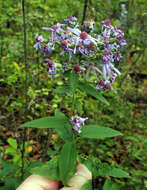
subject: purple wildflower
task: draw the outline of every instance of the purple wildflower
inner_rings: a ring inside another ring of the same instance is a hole
[[[119,51],[118,51],[114,53],[114,61],[118,61],[117,62],[121,60],[122,56]]]
[[[123,31],[119,28],[114,28],[114,29],[113,33],[114,31],[113,36],[115,36],[116,37],[118,41],[121,46],[125,46],[126,45],[126,41],[124,39],[124,35]]]
[[[50,54],[53,48],[51,48],[52,43],[49,43],[47,44],[42,47],[41,48],[41,49],[44,54],[44,56],[48,56],[48,54]]]
[[[84,55],[87,56],[91,55],[89,54],[94,54],[95,50],[96,52],[97,47],[97,43],[96,43],[98,40],[89,35],[85,32],[81,32],[79,29],[75,28],[74,29],[69,27],[68,26],[68,30],[72,33],[73,33],[74,37],[73,35],[72,39],[75,45],[74,50],[74,54],[78,52],[79,52]]]
[[[109,79],[112,84],[114,82],[116,77],[117,77],[117,74],[112,71],[111,74],[110,79]]]
[[[46,61],[48,65],[47,66],[47,70],[51,77],[52,79],[53,77],[56,73],[56,67],[55,63],[51,60],[47,59],[45,59],[45,63]]]
[[[111,24],[110,20],[107,19],[107,20],[102,21],[101,23],[103,27],[102,26],[102,30],[104,28],[108,29],[112,31],[114,28]]]
[[[83,72],[83,68],[78,64],[76,64],[73,69],[76,74],[81,74],[79,73]]]
[[[102,39],[103,41],[107,43],[109,43],[110,39],[110,37],[111,31],[106,29],[103,31],[102,32],[102,36],[103,34]]]
[[[102,64],[110,64],[108,63],[113,62],[113,56],[112,52],[108,49],[104,49],[102,59]]]
[[[69,60],[72,59],[73,49],[69,47],[70,45],[70,41],[64,40],[61,42],[61,47],[63,48],[63,52],[61,54],[63,57],[65,53],[69,53]]]
[[[76,25],[77,18],[76,17],[68,16],[67,19],[64,19],[65,23],[65,24],[69,24]]]
[[[73,125],[73,128],[76,132],[81,133],[81,129],[83,125],[84,127],[85,123],[85,120],[89,119],[87,118],[89,117],[84,118],[78,117],[80,116],[74,117],[72,116],[71,120],[70,120]]]
[[[99,82],[97,84],[96,89],[104,89],[105,91],[112,90],[113,90],[112,86],[110,81],[106,80],[105,81],[103,80],[99,80]]]
[[[111,63],[108,64],[101,64],[103,71],[103,75],[104,79],[111,78],[112,76],[112,71],[116,71],[114,72],[117,73],[119,76],[120,74],[119,70],[114,67]]]
[[[94,73],[94,74],[96,77],[97,79],[97,75],[96,72],[97,72],[102,75],[102,72],[96,67],[94,63],[83,62],[83,65],[87,67],[88,67],[85,77],[85,79],[87,79],[89,75],[89,74],[91,71],[92,69]]]
[[[61,34],[65,32],[62,28],[63,25],[64,27],[64,24],[61,24],[57,23],[57,24],[49,28],[48,27],[44,27],[41,29],[45,30],[53,32],[52,33],[51,39],[52,43],[55,42],[60,41],[62,39],[60,35]]]
[[[37,34],[36,33],[35,40],[36,38],[36,42],[34,46],[34,47],[36,50],[41,49],[41,44],[44,40],[43,36],[41,34],[40,36]]]

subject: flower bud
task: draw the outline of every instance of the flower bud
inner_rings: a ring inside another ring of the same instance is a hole
[[[80,34],[80,38],[84,40],[88,38],[88,34],[85,32],[81,32]]]

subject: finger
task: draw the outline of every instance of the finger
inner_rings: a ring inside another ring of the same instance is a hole
[[[59,188],[59,182],[54,180],[50,180],[44,177],[37,175],[32,175],[26,179],[17,189],[18,190],[58,190]]]
[[[88,168],[84,165],[80,163],[77,165],[77,170],[76,174],[84,177],[88,180],[87,181],[91,179],[92,179],[92,175]]]
[[[88,180],[91,180],[92,179],[92,175],[90,171],[82,164],[79,163],[77,166],[77,171],[73,177],[68,181],[68,185],[71,187],[66,187],[59,189],[62,190],[80,190],[80,189],[84,184],[88,182]]]

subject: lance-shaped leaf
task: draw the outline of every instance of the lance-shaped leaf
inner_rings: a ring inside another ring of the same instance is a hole
[[[57,128],[61,126],[61,124],[65,122],[66,121],[62,118],[53,116],[48,116],[50,117],[45,117],[38,119],[27,122],[19,126],[22,128],[23,127],[41,128]]]
[[[60,178],[64,185],[67,185],[67,181],[73,176],[76,171],[75,164],[76,166],[77,154],[77,153],[75,145],[73,142],[69,142],[65,143],[62,149],[61,153],[59,157],[59,174]]]
[[[129,174],[123,170],[119,168],[112,168],[108,171],[108,175],[113,177],[120,178],[130,178]]]
[[[73,136],[71,123],[70,123],[68,118],[61,112],[58,110],[55,111],[55,116],[58,118],[63,118],[64,122],[63,121],[62,126],[55,128],[57,134],[65,141],[72,141]]]
[[[110,128],[104,127],[93,125],[87,125],[82,127],[82,131],[80,136],[84,138],[105,138],[112,137],[120,135],[123,135],[120,132]]]
[[[109,105],[109,103],[100,93],[87,82],[86,83],[80,82],[78,84],[78,88],[83,91],[84,91],[88,94],[94,97],[104,103],[108,105]]]
[[[41,128],[54,128],[60,137],[65,141],[71,141],[72,139],[72,130],[71,125],[68,119],[65,115],[60,112],[60,115],[58,110],[58,114],[57,114],[54,116],[46,117],[38,119],[28,122],[24,123],[25,124],[20,125],[20,127],[24,127]]]

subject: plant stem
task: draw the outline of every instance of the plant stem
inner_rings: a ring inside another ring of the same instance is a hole
[[[84,21],[85,21],[87,9],[88,4],[88,0],[85,0],[84,5],[83,15],[82,22],[82,26]]]
[[[23,25],[24,41],[24,55],[25,71],[25,102],[26,100],[25,105],[25,114],[23,115],[27,116],[27,111],[28,113],[27,106],[28,98],[27,94],[28,86],[28,68],[27,57],[26,42],[26,27],[25,12],[25,0],[22,0],[22,7],[23,21]],[[24,173],[24,158],[25,146],[26,132],[26,128],[24,128],[23,131],[23,135],[22,140],[23,140],[22,144],[21,157],[22,161],[21,172],[21,178],[23,181]]]
[[[72,112],[74,116],[75,113],[75,92],[73,92],[72,103]]]

